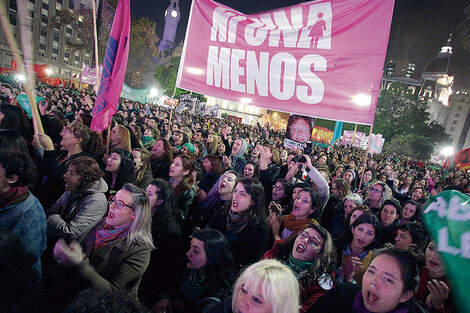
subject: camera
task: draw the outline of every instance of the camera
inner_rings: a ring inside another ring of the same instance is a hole
[[[305,163],[307,161],[305,157],[306,156],[300,155],[295,155],[292,159],[293,162]]]

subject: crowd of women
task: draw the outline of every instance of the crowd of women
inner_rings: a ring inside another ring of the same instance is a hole
[[[270,129],[269,124],[254,127],[212,117],[172,113],[166,108],[145,106],[122,99],[109,131],[100,134],[90,130],[91,108],[96,96],[83,91],[42,85],[38,87],[38,94],[46,99],[39,106],[44,133],[33,134],[25,113],[15,102],[15,93],[1,89],[11,99],[0,105],[0,267],[1,275],[0,304],[8,312],[89,312],[110,310],[116,312],[244,312],[455,312],[450,284],[436,247],[423,226],[422,215],[423,205],[428,196],[449,188],[465,192],[469,184],[467,172],[456,170],[443,172],[431,164],[394,155],[381,154],[368,157],[366,164],[364,151],[346,146],[316,147],[308,154],[283,148],[283,133]],[[110,146],[106,154],[106,137]]]

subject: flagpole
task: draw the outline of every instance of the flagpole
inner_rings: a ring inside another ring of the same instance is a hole
[[[11,28],[6,12],[6,2],[1,1],[0,6],[0,22],[5,33],[9,45],[20,72],[22,74],[26,77],[25,88],[31,108],[34,131],[35,134],[44,133],[41,121],[37,107],[35,95],[33,95],[31,83],[32,81],[32,60],[30,46],[31,48],[31,41],[25,46],[25,39],[23,42],[23,47],[25,55],[29,62],[28,67],[29,69],[27,75],[24,67],[23,58],[22,58]],[[26,15],[23,10],[26,10],[26,3],[19,1],[18,9],[20,25],[21,37],[26,37],[24,28],[25,24],[24,22]],[[29,49],[29,56],[25,54]],[[27,37],[31,39],[31,36]]]
[[[97,91],[99,88],[100,77],[99,68],[99,62],[98,47],[97,28],[96,21],[96,17],[95,0],[92,0],[93,20],[94,35],[95,49],[95,61],[96,75],[96,79],[95,90]]]
[[[358,188],[359,188],[360,191],[361,189],[363,179],[363,175],[365,171],[368,159],[368,152],[367,152],[369,148],[371,138],[373,127],[373,125],[371,125],[369,135],[366,151],[366,153],[360,176],[360,180]]]

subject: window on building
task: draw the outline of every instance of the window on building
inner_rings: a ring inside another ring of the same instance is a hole
[[[52,51],[53,54],[58,54],[58,48],[53,48]]]
[[[459,106],[458,105],[457,110],[462,110],[463,106]]]
[[[70,56],[70,52],[66,51],[68,52],[65,52],[64,56],[68,59]]]
[[[458,122],[458,120],[453,120],[452,123],[452,125],[456,125]]]
[[[44,37],[47,37],[47,31],[42,29],[41,27],[41,30],[40,35]]]
[[[42,6],[43,9],[48,10],[49,10],[49,4],[45,3],[43,3]]]
[[[454,132],[456,128],[455,127],[451,127],[450,130],[450,132]]]
[[[14,11],[10,9],[9,12],[9,20],[11,25],[16,26],[17,24],[17,18],[16,11]]]
[[[39,47],[41,48],[39,49],[45,51],[46,49],[46,44],[44,44],[40,43]]]
[[[9,8],[16,11],[17,9],[17,1],[15,0],[10,0],[10,4]]]
[[[41,18],[41,22],[47,25],[48,23],[48,17],[47,16],[43,14]]]
[[[74,1],[73,0],[69,0],[69,9],[72,9],[73,11],[74,7]]]
[[[57,5],[58,4],[62,4],[62,0],[56,0]]]
[[[457,118],[460,117],[460,114],[455,114],[456,119]]]
[[[69,26],[67,26],[66,33],[67,35],[71,35],[72,33],[72,28]]]

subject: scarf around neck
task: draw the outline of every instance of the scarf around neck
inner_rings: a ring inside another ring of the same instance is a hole
[[[290,230],[290,231],[297,232],[301,230],[307,225],[315,221],[314,220],[313,218],[308,218],[300,220],[296,220],[294,215],[291,213],[285,218],[284,223],[284,227]]]
[[[28,190],[28,186],[16,186],[18,187],[13,187],[9,190],[5,192],[0,194],[0,208],[8,207],[9,206],[22,202],[27,199],[29,195]]]
[[[241,231],[248,225],[249,219],[248,211],[240,212],[235,212],[230,209],[227,216],[227,223],[226,221],[227,230],[233,233],[238,233]]]
[[[94,246],[94,250],[96,250],[101,247],[106,245],[115,240],[117,240],[124,237],[127,233],[130,226],[130,224],[116,229],[112,226],[106,224],[103,229],[96,232],[95,242]]]
[[[307,271],[313,266],[313,262],[308,262],[302,261],[295,259],[292,255],[292,253],[290,253],[287,263],[288,267],[293,271],[297,279],[298,279]]]

